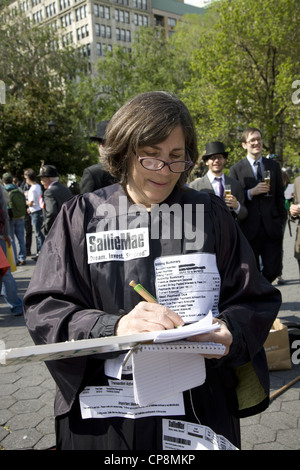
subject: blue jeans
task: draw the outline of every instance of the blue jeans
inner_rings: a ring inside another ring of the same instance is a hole
[[[22,219],[14,219],[10,220],[10,236],[12,241],[12,245],[16,263],[19,259],[19,261],[24,261],[26,260],[26,256],[25,233],[25,220],[24,218]],[[15,241],[15,237],[17,238],[19,246],[19,251],[17,254],[17,250]]]
[[[22,313],[23,310],[22,305],[22,301],[19,297],[17,291],[17,285],[15,280],[9,269],[5,275],[2,279],[2,283],[1,294],[8,305],[11,311],[14,315],[18,315]],[[6,245],[4,240],[0,239],[0,245],[6,255]]]
[[[31,215],[32,219],[32,223],[35,233],[36,237],[37,249],[37,253],[39,253],[41,249],[43,243],[45,239],[44,235],[41,230],[41,228],[43,224],[43,213],[41,209],[40,211],[32,212]]]

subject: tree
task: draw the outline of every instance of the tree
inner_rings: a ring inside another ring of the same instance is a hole
[[[34,24],[20,11],[14,11],[3,10],[0,25],[0,52],[1,56],[0,75],[6,86],[6,103],[0,106],[0,162],[2,170],[9,171],[16,175],[22,176],[25,167],[31,167],[38,171],[42,159],[49,164],[54,164],[61,174],[73,173],[82,174],[83,168],[94,161],[86,136],[86,130],[82,128],[83,116],[81,107],[68,96],[66,85],[75,75],[77,70],[85,66],[85,62],[74,49],[60,47],[59,32],[54,30],[50,26]],[[54,134],[49,130],[48,123],[52,120],[56,125],[56,130]]]
[[[84,105],[86,117],[93,118],[97,121],[110,118],[127,100],[139,93],[147,91],[164,90],[180,95],[188,69],[188,55],[177,49],[177,45],[166,37],[164,29],[160,28],[141,27],[136,34],[130,52],[122,47],[114,46],[113,51],[107,52],[105,57],[100,59],[97,64],[97,69],[94,75],[89,77],[82,75],[80,81],[72,84],[72,94]]]
[[[198,48],[194,51],[191,63],[192,73],[191,82],[185,87],[183,95],[192,111],[198,127],[200,144],[204,146],[205,142],[216,139],[223,140],[228,146],[233,148],[242,129],[251,126],[259,127],[263,132],[266,152],[281,155],[287,149],[294,149],[294,159],[298,153],[296,140],[299,136],[296,131],[299,108],[292,103],[292,83],[300,74],[299,56],[300,28],[297,0],[223,0],[213,4],[212,10],[215,20],[208,28],[203,28],[199,39]],[[240,153],[236,152],[235,160],[240,159]]]

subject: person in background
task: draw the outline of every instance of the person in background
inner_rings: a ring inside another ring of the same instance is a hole
[[[111,344],[118,344],[118,337],[139,333],[169,330],[186,322],[206,318],[211,309],[217,329],[207,334],[191,336],[193,342],[216,342],[224,345],[224,355],[216,355],[209,360],[197,355],[206,370],[206,381],[195,387],[165,398],[164,403],[156,402],[154,408],[134,407],[135,419],[128,418],[128,408],[134,400],[131,370],[115,379],[114,369],[124,361],[124,352],[115,352],[46,362],[57,384],[55,405],[57,449],[146,450],[163,450],[168,443],[163,428],[172,420],[179,420],[181,426],[206,426],[206,432],[221,434],[235,446],[240,447],[239,416],[247,416],[262,411],[269,404],[269,373],[263,346],[281,304],[281,293],[258,272],[252,250],[223,201],[217,196],[187,188],[185,182],[194,162],[198,159],[197,140],[191,115],[183,102],[170,93],[156,91],[137,95],[118,110],[108,124],[103,157],[110,172],[120,183],[74,197],[63,205],[51,230],[46,239],[24,300],[24,313],[28,329],[35,343],[40,344],[114,336]],[[257,387],[240,408],[237,389],[240,367],[252,371],[251,385]],[[144,302],[129,284],[134,279],[157,298],[157,303]],[[90,387],[96,387],[99,393],[93,405],[95,416],[86,417],[84,401]],[[118,412],[101,416],[101,409],[105,412],[108,408]],[[125,382],[127,399],[121,400]],[[195,286],[204,286],[196,297]],[[169,220],[166,231],[160,222]],[[104,394],[108,401],[103,405]],[[198,374],[191,372],[190,378]]]
[[[31,256],[32,236],[33,231],[30,211],[28,205],[27,206],[27,211],[25,217],[25,238],[26,252],[26,256]],[[21,184],[20,187],[24,194],[26,200],[26,204],[27,204],[28,198],[28,192],[30,188],[30,186],[26,181],[26,177],[24,173],[24,179]]]
[[[227,161],[228,154],[225,150],[224,143],[216,141],[216,142],[207,143],[205,153],[202,158],[208,169],[207,173],[202,177],[196,179],[189,184],[190,187],[199,191],[213,192],[224,200],[229,209],[232,210],[232,214],[237,217],[238,220],[243,220],[247,215],[247,210],[244,204],[244,192],[239,182],[225,175],[223,171]],[[230,185],[231,194],[225,198],[225,185]]]
[[[290,213],[293,220],[298,220],[298,225],[297,229],[295,242],[294,255],[298,263],[299,269],[299,280],[300,278],[300,176],[298,176],[294,181],[294,195],[293,202],[290,206]]]
[[[35,256],[31,258],[36,261],[38,258],[41,249],[45,239],[45,237],[42,231],[43,219],[43,214],[41,205],[43,202],[42,188],[37,182],[35,170],[29,168],[25,170],[24,175],[26,179],[26,183],[30,186],[28,193],[27,205],[29,209],[36,238],[37,252]]]
[[[284,237],[287,221],[290,227],[289,215],[289,211],[290,205],[292,200],[285,197],[285,209],[287,212],[287,217],[285,222],[283,226],[283,237]],[[286,190],[290,182],[290,178],[288,174],[285,169],[282,169],[281,172],[283,181],[283,185],[284,191]],[[283,266],[284,253],[282,247],[282,257],[281,270],[280,274],[276,280],[278,285],[284,285],[285,281],[282,276]],[[276,162],[276,156],[274,155]]]
[[[280,275],[282,267],[282,253],[283,229],[287,216],[285,208],[285,199],[280,165],[276,161],[262,157],[263,140],[260,130],[256,128],[248,128],[242,134],[242,146],[247,153],[245,158],[233,165],[230,169],[229,176],[239,181],[245,193],[245,205],[248,211],[248,215],[244,220],[240,221],[240,226],[243,232],[250,244],[254,252],[258,267],[269,282],[272,282]],[[270,185],[264,181],[264,170],[270,170]]]
[[[42,230],[45,236],[49,233],[49,231],[53,224],[61,208],[62,204],[73,196],[73,194],[70,189],[63,185],[59,181],[59,175],[55,166],[51,165],[44,165],[41,169],[39,175],[41,183],[44,188],[43,201],[44,199],[43,210],[43,223]]]
[[[26,256],[25,233],[25,226],[26,204],[25,196],[19,187],[13,184],[13,177],[11,173],[5,173],[2,178],[5,190],[6,190],[9,196],[9,208],[10,218],[9,222],[10,228],[10,236],[15,258],[16,264],[18,266],[26,265]],[[17,239],[19,247],[18,252],[17,250],[15,238]]]
[[[82,194],[87,192],[91,192],[101,188],[112,184],[116,182],[114,178],[103,167],[103,166],[100,160],[99,163],[90,166],[84,169],[81,181],[80,188],[80,193]],[[97,126],[97,130],[96,135],[92,136],[91,139],[92,141],[97,142],[99,153],[100,159],[101,161],[101,152],[103,147],[105,143],[105,134],[106,128],[109,122],[108,120],[100,122]]]
[[[20,316],[23,312],[22,301],[18,294],[18,290],[16,282],[9,268],[5,275],[2,278],[1,293],[11,312],[15,316]],[[3,193],[2,187],[0,185],[0,208],[2,212],[3,218],[3,226],[1,223],[0,236],[0,245],[5,255],[7,254],[6,242],[11,247],[11,241],[9,233],[9,218],[7,208],[7,202]]]

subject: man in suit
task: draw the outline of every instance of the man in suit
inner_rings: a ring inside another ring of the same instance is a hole
[[[246,150],[247,154],[245,158],[232,166],[230,170],[230,176],[240,182],[245,192],[245,204],[248,210],[248,216],[241,223],[241,228],[253,249],[259,269],[262,264],[262,273],[271,283],[280,275],[282,267],[282,253],[283,229],[286,218],[285,201],[283,183],[280,166],[276,161],[262,157],[263,140],[260,130],[256,128],[247,128],[242,135],[242,147]],[[270,170],[270,184],[267,184],[263,179],[264,170]]]
[[[45,236],[47,235],[57,216],[61,208],[62,204],[73,196],[73,194],[70,189],[63,185],[59,181],[59,176],[56,167],[52,165],[45,165],[41,168],[39,176],[41,180],[41,183],[45,189],[43,197],[43,214],[44,222],[43,220],[42,230]]]
[[[297,260],[299,268],[299,278],[300,276],[300,176],[298,176],[294,181],[294,195],[293,202],[290,206],[290,213],[292,217],[293,221],[294,220],[298,219],[298,224],[295,242],[294,255]]]
[[[81,194],[94,191],[103,187],[108,186],[116,182],[114,178],[105,170],[103,168],[100,162],[84,169],[81,181],[80,188],[80,192]],[[97,142],[100,158],[101,156],[101,150],[105,142],[105,134],[106,128],[109,122],[108,120],[100,122],[97,126],[97,131],[96,135],[91,137],[91,141]]]
[[[220,142],[211,142],[206,145],[205,153],[202,158],[208,169],[207,173],[202,177],[198,178],[189,184],[190,187],[199,191],[204,191],[214,193],[218,196],[223,198],[225,193],[224,189],[226,185],[230,185],[231,189],[231,195],[225,198],[225,202],[229,208],[239,221],[244,219],[247,215],[247,210],[244,204],[244,192],[239,182],[225,175],[223,171],[227,161],[228,154],[225,150],[224,144]]]

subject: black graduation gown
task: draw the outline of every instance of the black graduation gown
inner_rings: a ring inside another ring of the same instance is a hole
[[[88,264],[86,234],[106,230],[103,220],[115,223],[117,230],[124,216],[129,224],[137,221],[143,224],[151,224],[151,214],[141,220],[135,210],[132,216],[128,216],[127,206],[132,207],[132,202],[126,198],[126,208],[119,206],[120,197],[125,198],[127,193],[117,184],[87,194],[76,197],[64,204],[44,244],[32,279],[24,300],[24,314],[28,328],[35,343],[40,344],[114,335],[115,324],[120,316],[128,312],[141,300],[128,283],[133,279],[155,295],[155,283],[154,260],[159,256],[179,255],[191,252],[185,236],[176,239],[171,232],[171,239],[149,237],[150,256],[124,261],[108,261]],[[188,189],[180,190],[176,188],[165,202],[169,205],[178,204],[183,208],[193,207],[193,229],[196,222],[195,210],[198,204],[204,204],[204,242],[201,251],[216,254],[217,265],[221,279],[219,306],[220,317],[225,320],[233,336],[233,343],[227,356],[220,359],[206,360],[207,377],[203,385],[184,393],[185,415],[176,418],[209,426],[218,434],[222,434],[239,448],[240,442],[238,418],[260,412],[268,406],[269,388],[269,377],[263,346],[271,326],[278,312],[281,301],[280,292],[271,285],[259,274],[251,248],[223,202],[218,197]],[[78,393],[87,385],[103,385],[108,382],[103,370],[104,361],[109,354],[95,356],[74,358],[47,362],[48,367],[57,385],[55,408],[58,448],[67,449],[98,449],[113,450],[132,449],[153,450],[162,448],[162,418],[157,416],[135,419],[114,418],[81,420],[78,402]],[[265,396],[256,405],[239,409],[236,388],[238,384],[237,367],[247,363],[251,364]],[[114,214],[104,215],[103,209],[105,203],[116,209]],[[171,226],[175,222],[171,216]]]

